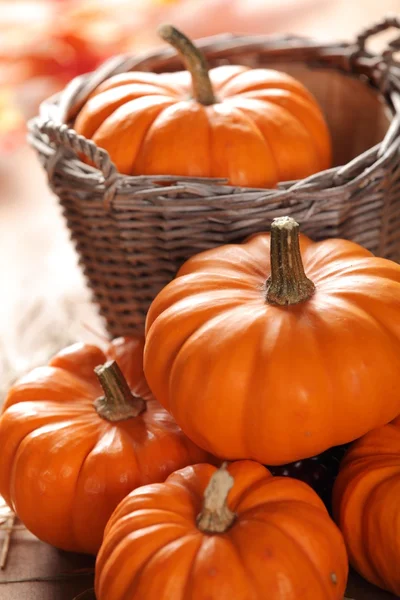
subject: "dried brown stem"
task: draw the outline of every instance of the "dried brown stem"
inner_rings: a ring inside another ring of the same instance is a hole
[[[204,105],[211,105],[217,102],[209,75],[207,62],[204,56],[200,51],[187,36],[171,25],[162,25],[158,30],[159,36],[177,50],[192,78],[192,86],[193,96],[196,101]]]
[[[266,300],[269,304],[280,305],[295,305],[307,300],[315,293],[315,284],[306,277],[302,261],[299,242],[299,225],[292,217],[282,217],[273,220],[271,227],[271,243],[270,252],[271,274],[266,283]]]
[[[129,419],[137,416],[146,409],[146,402],[141,398],[133,395],[127,383],[125,378],[116,361],[109,361],[103,365],[96,367],[95,371],[104,392],[104,396],[97,398],[94,403],[96,410],[101,417],[110,422],[116,422]]]
[[[227,505],[227,498],[230,490],[234,484],[234,480],[226,468],[226,462],[212,476],[205,491],[204,496],[203,508],[197,519],[197,525],[200,531],[204,533],[223,533],[232,525],[235,519],[235,514],[231,511]]]

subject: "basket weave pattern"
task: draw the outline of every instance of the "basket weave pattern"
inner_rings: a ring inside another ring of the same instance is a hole
[[[29,137],[47,171],[50,185],[60,201],[87,279],[111,335],[129,334],[142,331],[148,306],[158,291],[173,278],[180,265],[193,254],[223,243],[241,241],[248,235],[267,229],[272,219],[283,214],[294,216],[301,224],[302,231],[313,238],[344,237],[358,242],[377,254],[396,260],[400,258],[400,66],[392,59],[400,41],[393,42],[382,55],[373,55],[364,49],[368,37],[389,27],[400,27],[397,19],[388,19],[361,34],[354,44],[322,45],[314,41],[296,37],[252,37],[218,36],[199,43],[211,66],[230,62],[262,67],[278,61],[292,61],[345,73],[359,78],[380,91],[392,114],[391,124],[384,140],[345,165],[322,172],[300,181],[282,183],[275,189],[246,189],[229,186],[222,180],[161,176],[128,176],[119,174],[106,152],[76,133],[69,125],[93,89],[111,75],[130,70],[178,70],[182,68],[174,52],[169,49],[137,58],[122,56],[110,60],[94,73],[75,79],[63,92],[42,104],[40,116],[31,121]],[[78,157],[79,153],[86,155],[97,168],[86,165]]]

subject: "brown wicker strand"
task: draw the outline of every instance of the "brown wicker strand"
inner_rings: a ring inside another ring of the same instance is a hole
[[[313,238],[344,237],[364,245],[373,252],[395,260],[400,260],[400,65],[394,61],[394,52],[400,48],[400,39],[392,40],[381,54],[371,54],[366,48],[368,39],[389,28],[400,28],[400,18],[389,17],[364,31],[351,43],[323,44],[319,41],[293,36],[218,36],[198,41],[211,67],[229,63],[239,63],[254,67],[280,68],[300,78],[314,93],[325,110],[334,140],[336,166],[299,181],[281,182],[276,189],[249,189],[230,186],[225,180],[170,176],[128,176],[118,173],[107,152],[73,131],[73,119],[93,90],[108,77],[129,70],[173,71],[183,68],[174,50],[163,49],[138,56],[113,57],[96,71],[73,80],[62,93],[43,103],[39,117],[29,122],[29,140],[47,172],[50,186],[58,196],[85,274],[111,335],[131,334],[142,331],[147,310],[156,293],[174,277],[179,266],[193,254],[221,244],[241,241],[250,235],[267,229],[274,218],[285,215],[294,217],[302,225],[302,231]]]

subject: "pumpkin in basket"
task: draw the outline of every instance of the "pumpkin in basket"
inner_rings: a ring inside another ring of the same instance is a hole
[[[341,465],[340,473],[335,483],[333,497],[333,511],[337,522],[343,533],[348,550],[350,560],[355,569],[370,582],[399,596],[400,592],[400,573],[398,567],[400,552],[400,417],[390,424],[369,433],[352,446]]]
[[[89,553],[97,553],[107,520],[121,499],[135,487],[148,483],[163,481],[175,469],[210,458],[185,437],[168,413],[151,396],[143,375],[142,356],[144,342],[142,338],[121,339],[111,343],[105,353],[95,346],[79,344],[69,347],[54,357],[48,365],[34,370],[11,389],[6,400],[0,420],[0,443],[2,450],[0,469],[0,492],[29,530],[42,540],[65,550]]]
[[[189,259],[180,269],[177,277],[162,290],[150,306],[146,321],[145,374],[154,395],[173,415],[186,434],[200,446],[225,459],[250,458],[269,465],[278,465],[317,455],[328,448],[346,443],[395,418],[400,413],[400,265],[371,255],[369,251],[350,241],[333,239],[315,243],[298,233],[298,224],[288,216],[273,221],[271,234],[258,234],[245,243],[211,249]]]
[[[76,131],[106,150],[119,171],[124,174],[147,175],[161,174],[204,177],[224,177],[235,186],[262,187],[274,186],[278,181],[302,178],[330,166],[331,156],[330,136],[320,109],[312,95],[296,79],[277,71],[232,65],[214,68],[208,72],[204,57],[184,35],[169,25],[161,28],[161,36],[178,49],[189,70],[184,72],[158,74],[142,72],[123,73],[113,76],[95,89],[78,115],[74,125]]]
[[[273,477],[265,467],[250,461],[240,461],[218,470],[206,463],[188,467],[169,476],[165,483],[146,486],[136,490],[121,502],[109,521],[97,560],[95,588],[97,600],[201,600],[283,600],[342,600],[348,572],[347,556],[342,536],[314,491],[304,483],[288,478]]]

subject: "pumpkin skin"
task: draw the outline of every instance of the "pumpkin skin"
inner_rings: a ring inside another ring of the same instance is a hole
[[[398,567],[400,552],[400,417],[390,424],[369,433],[355,443],[344,458],[333,492],[333,511],[335,519],[343,533],[353,567],[370,582],[399,596],[400,592],[400,575]]]
[[[252,459],[268,465],[285,464],[316,455],[331,447],[345,444],[390,421],[400,413],[400,397],[398,390],[400,379],[400,266],[390,261],[372,256],[369,251],[350,241],[332,239],[315,243],[300,234],[300,249],[306,275],[315,283],[315,292],[309,299],[294,305],[282,306],[271,304],[265,300],[265,284],[271,273],[270,234],[259,234],[242,244],[225,246],[209,250],[191,258],[181,268],[176,279],[169,283],[154,300],[148,313],[146,326],[145,373],[154,395],[173,415],[186,434],[200,446],[225,459]]]
[[[191,74],[187,71],[157,74],[142,72],[123,73],[111,77],[97,88],[88,99],[75,120],[74,129],[107,151],[120,173],[134,175],[176,175],[196,177],[226,177],[231,185],[251,187],[274,187],[278,181],[302,178],[329,167],[331,163],[331,145],[329,131],[317,102],[301,83],[290,76],[273,70],[248,68],[244,66],[229,65],[211,69],[208,74],[214,96],[206,105],[197,100],[192,88]],[[191,73],[198,73],[200,69],[194,66]]]
[[[183,469],[169,476],[165,483],[146,486],[136,490],[121,502],[108,523],[96,565],[95,591],[98,600],[200,600],[232,600],[283,600],[342,600],[348,572],[347,557],[342,537],[317,495],[304,483],[286,478],[273,477],[265,467],[251,461],[241,461],[230,465],[228,469],[235,481],[228,497],[228,506],[237,514],[233,524],[224,533],[202,533],[195,520],[201,510],[205,489],[216,469],[208,464],[201,464]]]
[[[96,553],[100,545],[107,520],[121,499],[135,487],[148,483],[162,481],[176,469],[207,458],[206,454],[185,437],[168,413],[152,398],[143,375],[142,356],[144,342],[142,338],[120,339],[112,342],[105,353],[93,345],[76,344],[59,353],[46,366],[35,369],[11,389],[6,400],[0,420],[0,436],[2,451],[0,470],[0,492],[29,530],[42,540],[67,551]],[[101,388],[94,371],[95,367],[104,363],[108,359],[117,360],[132,391],[146,400],[146,410],[136,417],[112,423],[99,416],[93,405],[94,400],[101,395]]]

